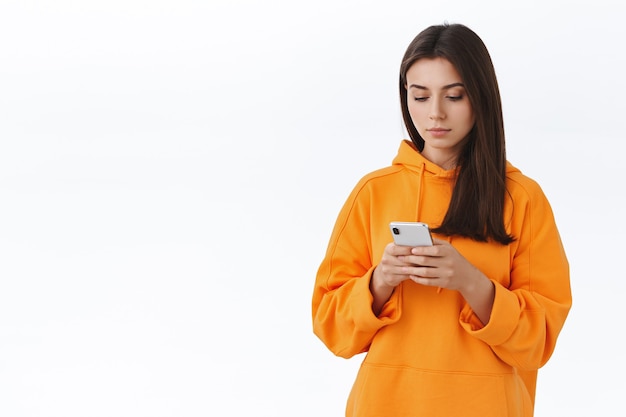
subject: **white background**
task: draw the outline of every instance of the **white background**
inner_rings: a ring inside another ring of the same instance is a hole
[[[509,160],[541,184],[553,206],[571,264],[574,305],[551,361],[539,373],[536,416],[621,415],[626,391],[622,301],[626,287],[623,267],[623,131],[626,64],[622,48],[626,34],[616,1],[403,1],[266,1],[201,0],[0,1],[0,416],[77,416],[341,416],[361,357],[345,360],[334,357],[311,332],[310,303],[314,279],[339,208],[359,177],[391,162],[404,135],[396,90],[401,55],[415,35],[425,27],[446,21],[467,24],[481,36],[492,54],[503,96]]]

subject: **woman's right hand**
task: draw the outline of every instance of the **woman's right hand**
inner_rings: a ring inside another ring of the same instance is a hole
[[[370,281],[370,290],[373,296],[372,310],[376,315],[380,314],[381,309],[391,296],[395,287],[411,277],[406,273],[405,267],[415,266],[402,260],[403,257],[411,255],[411,247],[395,245],[394,243],[389,243],[385,248],[382,258],[378,266],[375,268]]]

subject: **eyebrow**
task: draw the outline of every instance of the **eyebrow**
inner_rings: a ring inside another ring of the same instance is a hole
[[[455,82],[457,83],[453,83],[446,85],[444,85],[442,89],[446,90],[455,87],[465,87],[463,83],[459,82]],[[416,84],[412,84],[409,86],[409,90],[411,88],[416,88],[422,90],[429,90],[427,87]]]

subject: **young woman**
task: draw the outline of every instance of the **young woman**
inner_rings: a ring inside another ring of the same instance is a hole
[[[409,45],[400,68],[400,94],[402,115],[411,140],[403,140],[392,165],[365,175],[351,193],[340,212],[315,282],[312,306],[314,332],[334,354],[347,358],[367,351],[347,403],[346,417],[445,416],[533,416],[537,370],[549,360],[571,306],[569,268],[551,207],[539,185],[507,162],[500,96],[492,61],[482,40],[471,29],[456,23],[425,28]],[[421,221],[432,227],[434,245],[415,247],[394,245],[389,227],[390,221]]]

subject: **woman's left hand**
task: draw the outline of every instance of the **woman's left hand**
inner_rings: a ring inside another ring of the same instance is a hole
[[[439,239],[433,239],[433,246],[422,246],[412,248],[411,254],[404,257],[403,261],[413,264],[412,268],[408,266],[406,272],[414,282],[422,285],[433,286],[461,291],[477,276],[482,274],[453,247],[449,242]]]
[[[412,266],[404,266],[404,271],[412,281],[425,286],[434,286],[459,291],[469,304],[480,319],[485,324],[489,322],[495,294],[494,284],[479,270],[455,249],[449,242],[439,239],[433,239],[433,246],[412,247],[411,254],[399,258],[403,261],[412,264]]]

